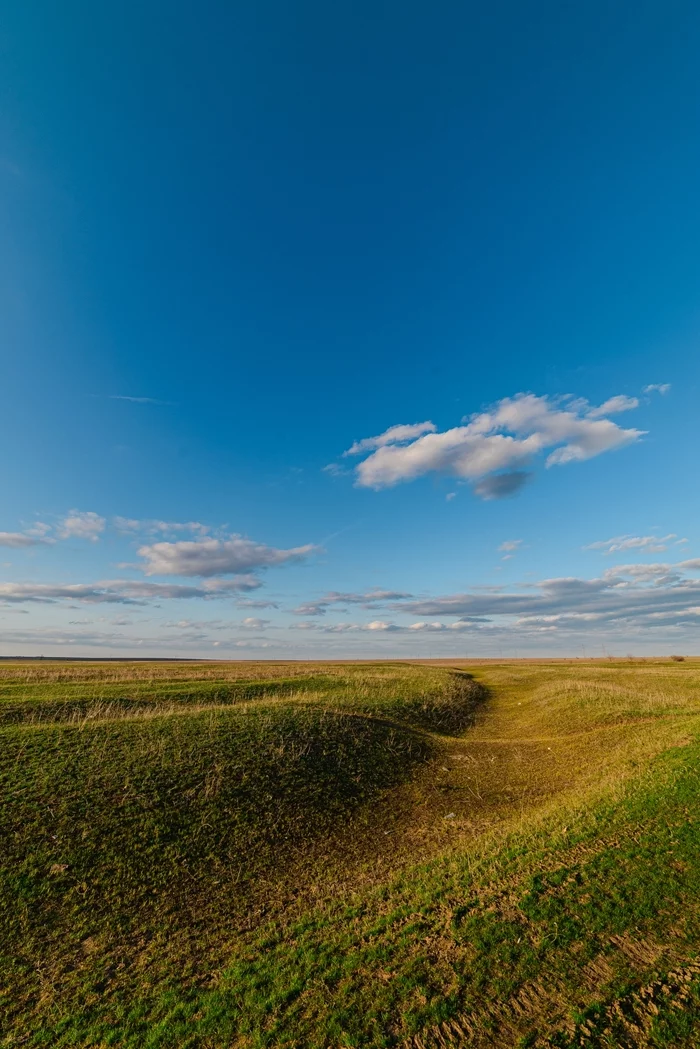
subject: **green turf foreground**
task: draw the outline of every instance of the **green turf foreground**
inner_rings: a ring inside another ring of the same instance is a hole
[[[681,736],[646,760],[632,759],[623,779],[576,802],[567,794],[516,822],[498,821],[480,835],[437,848],[381,877],[371,878],[372,814],[402,798],[406,783],[442,767],[447,744],[405,715],[411,691],[401,670],[396,721],[383,709],[367,717],[345,696],[330,708],[309,699],[241,710],[217,708],[188,714],[82,724],[14,723],[3,731],[2,800],[2,1046],[257,1047],[403,1046],[408,1049],[454,1046],[607,1046],[694,1047],[700,1043],[700,744],[695,715],[683,710]],[[397,819],[419,820],[429,797],[418,794]],[[445,671],[445,696],[474,710]],[[439,679],[415,673],[415,695],[426,695]],[[580,746],[580,761],[594,760],[594,745],[588,736]],[[365,843],[359,858],[348,843],[348,832]],[[359,872],[356,886],[341,877],[347,867]],[[538,696],[551,697],[537,679],[530,712]],[[494,675],[490,689],[506,688]]]

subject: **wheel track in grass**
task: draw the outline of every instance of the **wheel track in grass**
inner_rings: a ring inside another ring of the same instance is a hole
[[[535,1049],[575,1049],[579,1047],[637,1049],[651,1045],[649,1032],[662,1007],[681,1010],[691,995],[691,985],[700,975],[700,964],[686,952],[678,953],[678,944],[662,945],[626,934],[610,937],[611,952],[599,955],[581,975],[593,995],[600,995],[594,1019],[573,1020],[572,990],[555,979],[529,981],[506,1001],[495,1001],[429,1027],[400,1042],[401,1049],[456,1049],[462,1047],[509,1049],[526,1045]],[[528,878],[535,873],[545,876],[586,861],[635,837],[639,828],[634,826],[591,842],[580,842],[547,859],[540,856],[513,874],[476,888],[469,898],[490,910],[495,909],[507,918],[518,912],[517,903]],[[450,741],[453,754],[459,749],[467,752],[492,745],[498,748],[555,745],[650,725],[697,723],[697,715],[685,711],[653,717],[629,718],[580,731],[544,736],[470,736]],[[605,1000],[604,986],[614,974],[610,963],[616,958],[624,960],[645,982],[641,988],[615,1000]],[[671,749],[691,743],[691,737],[666,742],[660,749]],[[657,965],[663,957],[671,968],[664,971]]]
[[[636,718],[599,725],[585,730],[549,736],[497,737],[478,737],[461,740],[470,746],[475,745],[511,745],[555,743],[563,743],[601,733],[607,733],[619,729],[628,729],[637,725],[658,724],[665,722],[695,719],[696,715],[689,715],[685,712],[677,714],[661,715],[656,717]]]
[[[605,1001],[604,996],[577,1021],[571,1017],[570,992],[555,980],[528,982],[505,1003],[490,1003],[478,1012],[469,1012],[433,1026],[400,1042],[400,1049],[487,1049],[514,1049],[522,1044],[534,1049],[626,1049],[646,1049],[650,1044],[650,1030],[663,1009],[684,1010],[692,996],[692,985],[700,976],[700,962],[678,956],[674,949],[639,943],[623,942],[623,937],[613,937],[609,941],[629,960],[635,959],[641,964],[652,955],[665,956],[673,968],[664,972],[657,969],[641,988],[617,999]],[[612,972],[608,955],[601,955],[598,960],[599,979],[596,987],[590,977],[586,982],[593,992],[599,989]],[[532,1030],[535,1022],[540,1030]]]

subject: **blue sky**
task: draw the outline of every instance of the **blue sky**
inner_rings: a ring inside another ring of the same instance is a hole
[[[697,458],[700,304],[700,95],[697,70],[700,12],[696,4],[326,4],[38,3],[6,11],[0,43],[1,359],[0,654],[159,655],[287,658],[696,652],[700,617]]]

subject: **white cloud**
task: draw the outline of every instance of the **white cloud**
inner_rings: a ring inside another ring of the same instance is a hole
[[[645,536],[623,535],[592,543],[582,549],[587,550],[601,550],[605,555],[636,549],[651,553],[665,552],[669,542],[676,539],[676,535],[672,533],[662,537],[656,536]]]
[[[510,655],[521,645],[524,649],[573,654],[583,641],[593,640],[599,648],[625,645],[623,652],[642,644],[650,651],[696,650],[700,626],[700,557],[672,563],[613,565],[595,579],[568,577],[526,582],[514,587],[481,587],[469,592],[417,599],[386,599],[387,614],[372,620],[329,623],[306,621],[293,623],[295,650],[309,652],[318,639],[318,658],[327,644],[332,652],[370,654],[374,645],[384,653],[425,654],[428,643],[431,652],[454,653],[456,636],[468,637],[470,654],[495,652],[502,646]],[[184,649],[204,652],[216,643],[222,648],[270,648],[272,644],[252,636],[269,624],[252,616],[242,621],[183,619],[165,624],[164,637],[144,638],[140,624],[100,616],[95,623],[132,626],[132,635],[90,633],[91,623],[73,619],[66,628],[52,633],[53,628],[22,631],[3,630],[2,644],[66,644],[119,649],[126,653],[142,643],[150,651]],[[70,608],[113,602],[134,606],[181,598],[221,598],[223,586],[234,599],[239,580],[210,580],[191,586],[116,579],[91,584],[0,584],[0,603],[33,604],[65,600]],[[249,642],[236,637],[236,629],[250,637]]]
[[[149,637],[136,637],[124,632],[102,632],[94,630],[39,627],[34,629],[3,631],[2,642],[4,646],[33,646],[65,648],[77,652],[82,648],[113,649],[125,654],[133,654],[135,649],[143,654],[157,652],[172,651],[176,654],[184,649],[195,655],[211,648],[263,650],[272,647],[285,647],[283,642],[272,643],[262,639],[210,639],[206,633],[198,632],[182,633]]]
[[[380,436],[355,443],[348,454],[371,453],[355,468],[358,486],[380,489],[436,471],[477,482],[476,492],[485,498],[496,498],[516,491],[528,477],[521,469],[547,449],[552,449],[546,460],[547,467],[588,459],[635,442],[643,436],[643,431],[622,428],[607,418],[592,418],[586,402],[521,394],[501,401],[490,410],[471,416],[466,424],[436,433],[433,424],[419,424],[422,433],[414,438],[407,436],[412,427],[392,427]],[[391,435],[401,433],[400,442]]]
[[[622,588],[626,586],[625,578],[630,578],[639,582],[651,582],[658,583],[671,581],[671,567],[665,563],[651,563],[645,564],[633,563],[614,566],[605,570],[602,577],[605,582],[609,582],[618,587]],[[686,562],[686,567],[689,563],[692,568],[692,562]],[[680,578],[676,573],[674,579]]]
[[[391,427],[383,433],[377,436],[357,441],[345,452],[343,456],[352,456],[360,454],[390,445],[402,445],[417,438],[426,433],[433,433],[438,429],[431,421],[415,424],[399,424]]]
[[[273,642],[261,640],[238,640],[227,643],[229,644],[225,647],[231,647],[241,649],[266,649],[278,646],[283,643],[277,642]],[[218,645],[221,642],[214,642]]]
[[[367,609],[372,609],[380,606],[389,601],[396,601],[411,598],[412,594],[405,592],[385,590],[376,588],[365,592],[341,592],[333,591],[316,600],[306,602],[292,610],[295,615],[320,616],[325,614],[329,607],[336,605],[358,604]]]
[[[138,532],[142,526],[142,522],[137,519],[131,519],[120,516],[115,516],[111,522],[113,526],[117,531],[128,534]]]
[[[104,531],[106,524],[106,519],[93,512],[83,512],[76,510],[71,510],[59,527],[58,534],[61,539],[78,538],[95,542]]]
[[[370,632],[376,634],[399,632],[406,629],[393,623],[382,621],[373,621],[369,623],[363,623],[343,622],[331,625],[325,626],[321,628],[324,633]]]
[[[318,628],[315,623],[308,623],[305,629],[321,629],[323,633],[329,634],[370,632],[376,635],[392,634],[443,633],[475,629],[480,623],[489,621],[470,617],[448,624],[438,621],[413,623],[407,626],[385,621],[374,621],[367,623],[343,622]],[[293,624],[292,626],[298,629],[304,624]]]
[[[37,522],[31,527],[26,529],[25,532],[27,535],[42,538],[46,537],[51,532],[52,528],[49,524],[42,522]]]
[[[515,552],[522,545],[523,539],[518,539],[516,540],[508,540],[501,543],[498,548],[498,552],[509,553]]]
[[[184,619],[175,621],[167,621],[163,624],[166,628],[182,630],[193,630],[218,629],[221,622],[220,620],[198,621]]]
[[[566,631],[599,630],[603,642],[624,632],[654,630],[663,622],[675,626],[700,625],[700,580],[692,577],[700,573],[700,558],[671,564],[631,564],[610,568],[601,577],[588,580],[574,577],[547,579],[509,591],[499,588],[418,600],[394,606],[396,611],[428,616],[454,616],[468,622],[477,631],[516,630],[520,633],[529,629]],[[431,625],[414,624],[411,629],[429,629]]]
[[[322,467],[322,472],[326,472],[329,476],[336,477],[343,476],[349,473],[350,471],[342,467],[336,463],[330,463]]]
[[[591,409],[586,412],[586,417],[590,419],[595,419],[604,417],[608,415],[635,409],[639,406],[639,400],[635,397],[630,397],[623,395],[617,395],[607,400],[603,404],[596,408]]]
[[[148,404],[160,406],[174,406],[174,402],[166,401],[155,398],[142,396],[114,395],[110,395],[109,399],[118,400],[138,404]]]
[[[0,602],[49,602],[65,600],[74,600],[92,603],[112,602],[117,603],[132,603],[128,595],[106,587],[101,584],[52,584],[30,583],[7,583],[0,583]]]
[[[142,568],[146,575],[200,576],[204,577],[254,571],[271,566],[302,560],[317,549],[313,544],[285,550],[274,548],[237,536],[224,540],[204,537],[196,540],[171,542],[160,542],[139,547],[138,553],[145,563]]]
[[[137,580],[115,580],[84,584],[0,583],[0,603],[49,603],[68,600],[89,603],[145,604],[162,600],[183,599],[208,599],[225,598],[260,587],[260,582],[254,575],[243,575],[223,580],[206,580],[198,585],[187,585],[154,583]]]
[[[276,609],[279,607],[278,603],[268,600],[241,599],[236,602],[238,608],[250,608],[261,609],[272,608]]]
[[[456,498],[457,493],[455,492],[450,492],[446,494],[446,501],[451,501],[455,498]]]
[[[644,387],[643,392],[646,394],[657,392],[663,395],[667,394],[671,388],[671,384],[667,383],[662,384],[650,384]]]
[[[55,628],[40,627],[31,629],[3,631],[2,640],[4,645],[25,645],[70,648],[88,647],[132,649],[136,643],[135,639],[124,634],[82,630],[74,630]],[[76,625],[88,621],[75,621]]]
[[[257,619],[251,617],[240,621],[235,621],[219,619],[207,620],[189,620],[185,619],[165,622],[164,626],[172,629],[206,631],[212,630],[217,631],[229,631],[241,628],[246,629],[264,630],[270,624],[270,620]]]
[[[42,538],[24,533],[0,531],[0,547],[21,548],[39,545],[46,544],[47,540]]]
[[[17,549],[40,545],[51,545],[56,541],[48,535],[51,531],[51,526],[42,522],[38,522],[21,532],[16,532],[0,531],[0,546],[8,547]]]
[[[248,630],[265,630],[269,625],[271,621],[267,619],[263,619],[256,617],[246,617],[241,621],[240,626]]]
[[[160,533],[167,534],[181,532],[188,532],[204,536],[211,530],[209,526],[196,521],[184,522],[174,522],[155,519],[148,519],[144,520],[132,519],[117,516],[112,519],[112,525],[119,531],[126,534],[140,533],[156,534]]]

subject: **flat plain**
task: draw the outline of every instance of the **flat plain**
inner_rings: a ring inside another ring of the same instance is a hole
[[[700,661],[523,662],[359,663],[1,662],[0,672],[0,1045],[258,1049],[265,1046],[328,1047],[692,1047],[700,1043]]]

